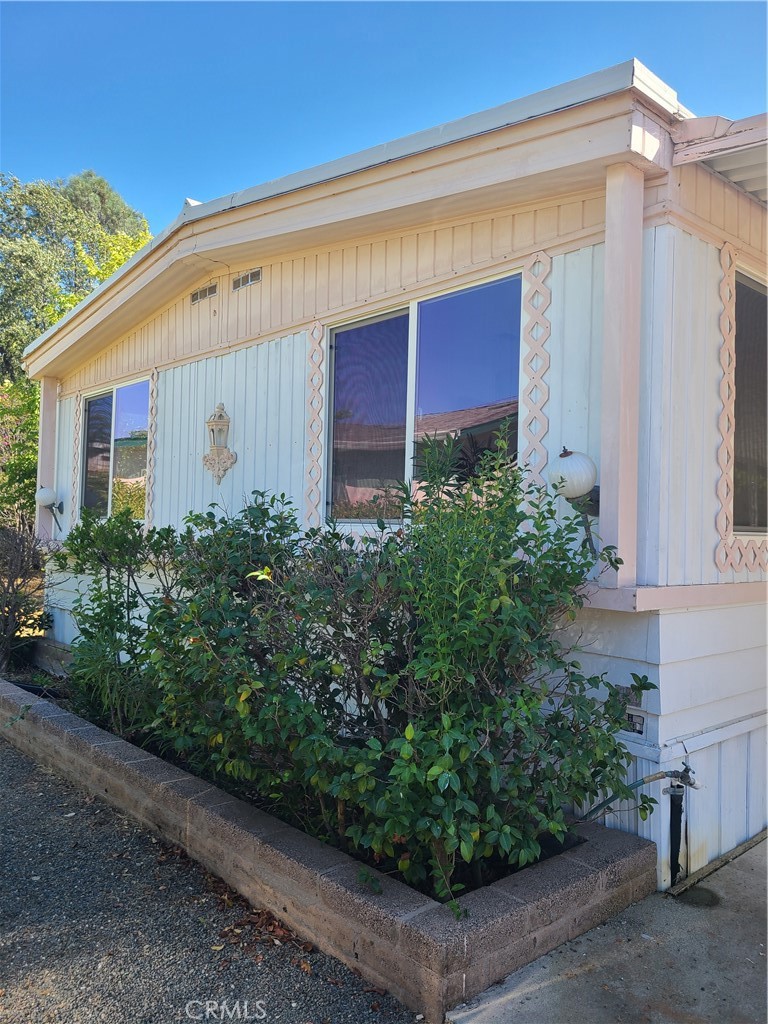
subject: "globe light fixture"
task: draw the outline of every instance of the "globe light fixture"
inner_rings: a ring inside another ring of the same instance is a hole
[[[582,516],[587,542],[590,550],[596,558],[597,553],[594,545],[589,518],[599,516],[600,487],[596,485],[597,475],[597,468],[590,456],[584,453],[570,450],[564,446],[559,456],[552,464],[549,473],[550,482],[560,495],[567,499]]]
[[[35,494],[35,499],[37,506],[48,510],[51,514],[58,529],[61,529],[61,525],[57,517],[56,513],[63,514],[63,502],[58,499],[57,491],[50,487],[40,487]]]

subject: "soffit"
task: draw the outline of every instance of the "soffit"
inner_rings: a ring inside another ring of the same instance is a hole
[[[768,115],[763,114],[733,122],[719,116],[692,119],[677,127],[673,133],[676,145],[672,164],[678,166],[694,162],[703,164],[764,204],[768,203]]]

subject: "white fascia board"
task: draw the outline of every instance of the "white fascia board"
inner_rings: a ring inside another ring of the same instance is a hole
[[[425,152],[632,89],[676,121],[694,116],[679,104],[676,93],[635,58],[615,66],[466,117],[432,128],[226,196],[206,202],[186,201],[177,218],[61,319],[24,350],[24,358],[33,353],[120,280],[182,227],[221,213],[297,191]]]

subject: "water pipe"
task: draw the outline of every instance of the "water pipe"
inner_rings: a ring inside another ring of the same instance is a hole
[[[696,780],[694,771],[687,763],[683,761],[683,769],[662,771],[646,776],[628,786],[629,790],[634,790],[652,782],[667,779],[673,780],[682,786],[686,786],[693,789],[700,789],[702,784]],[[592,808],[587,813],[576,821],[580,822],[587,822],[598,816],[601,811],[617,799],[616,793],[612,795]]]

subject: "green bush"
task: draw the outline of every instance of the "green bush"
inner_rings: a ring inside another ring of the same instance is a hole
[[[452,440],[422,446],[421,482],[414,495],[402,492],[403,519],[354,538],[333,525],[303,532],[287,499],[255,493],[251,504],[235,517],[211,512],[190,516],[185,532],[150,531],[126,546],[131,564],[143,559],[158,582],[147,602],[146,629],[131,601],[122,607],[131,625],[112,629],[111,663],[123,693],[127,684],[156,699],[153,730],[193,766],[226,774],[281,816],[443,899],[538,859],[543,843],[561,840],[567,832],[565,808],[613,794],[631,797],[624,780],[630,756],[617,738],[626,710],[618,689],[602,677],[587,676],[561,640],[563,624],[577,612],[596,559],[581,541],[579,516],[558,516],[556,496],[526,485],[501,438],[495,451],[483,455],[471,476],[461,471],[459,450]],[[635,678],[631,688],[638,697],[648,681]],[[615,565],[615,553],[606,549],[599,558]]]
[[[73,614],[79,633],[72,646],[72,660],[69,671],[72,697],[75,708],[91,720],[107,726],[121,736],[140,738],[148,729],[155,716],[159,695],[142,669],[145,645],[145,616],[150,603],[169,588],[177,539],[174,531],[150,531],[147,535],[127,507],[107,519],[101,519],[91,510],[83,509],[81,521],[71,531],[64,546],[53,558],[53,564],[61,573],[86,578],[87,586],[81,590],[73,605]]]
[[[0,509],[0,673],[5,670],[49,624],[49,618],[43,607],[43,580],[42,567],[44,548],[35,536],[32,523],[20,509]]]

